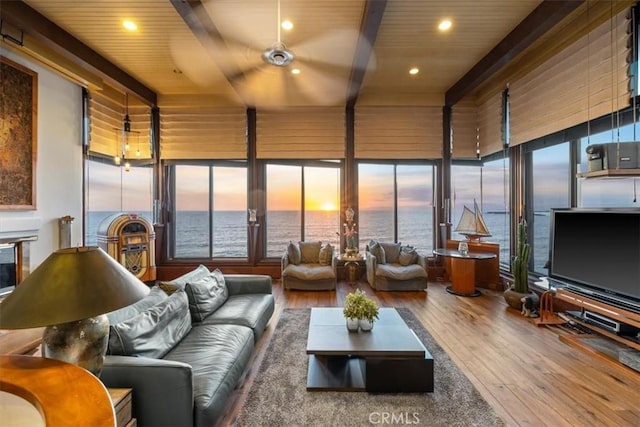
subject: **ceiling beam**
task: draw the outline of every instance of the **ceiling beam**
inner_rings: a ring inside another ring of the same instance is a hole
[[[353,108],[356,103],[373,50],[374,45],[378,34],[386,5],[388,0],[367,0],[366,3],[360,30],[360,34],[354,57],[354,61],[351,70],[348,93],[350,94],[347,103],[347,108]]]
[[[206,49],[209,46],[213,43],[214,45],[227,44],[224,38],[211,18],[200,0],[171,0],[171,3],[195,36]],[[235,83],[246,75],[229,55],[224,58],[224,63],[221,63],[220,59],[216,57],[213,58],[229,83],[235,88]]]
[[[0,10],[1,19],[43,43],[56,52],[68,58],[82,67],[87,67],[98,74],[136,95],[151,106],[157,105],[157,96],[155,92],[83,43],[22,1],[3,1]]]
[[[470,93],[482,83],[554,26],[582,4],[586,0],[545,0],[533,11],[468,72],[445,93],[445,106],[451,107]]]

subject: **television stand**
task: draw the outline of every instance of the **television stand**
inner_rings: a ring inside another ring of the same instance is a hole
[[[605,358],[616,361],[640,372],[640,338],[638,334],[640,330],[640,314],[593,299],[566,289],[558,288],[556,292],[556,298],[586,311],[600,315],[626,327],[619,330],[622,332],[616,333],[603,326],[596,324],[588,318],[578,315],[570,316],[576,323],[624,346],[605,345],[605,340],[596,341],[593,336],[581,337],[559,337],[562,341],[574,346],[584,349],[592,353],[596,353]],[[605,352],[605,348],[613,349]]]

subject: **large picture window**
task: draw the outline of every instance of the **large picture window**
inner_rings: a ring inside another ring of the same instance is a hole
[[[338,238],[336,234],[340,229],[340,180],[341,172],[340,165],[335,162],[313,162],[304,165],[294,164],[267,164],[266,169],[266,199],[267,203],[266,222],[266,257],[281,257],[289,241],[319,241],[338,245]]]
[[[173,247],[173,258],[246,258],[248,253],[247,208],[247,169],[244,163],[239,166],[224,163],[209,165],[184,165],[180,164],[173,166],[175,178],[174,192]]]
[[[152,222],[153,178],[153,168],[149,166],[131,166],[128,170],[121,166],[115,165],[112,161],[88,158],[85,163],[85,174],[86,178],[85,193],[86,208],[85,213],[85,245],[97,245],[97,230],[102,220],[113,214],[121,212],[138,214]]]
[[[371,239],[386,242],[400,242],[407,245],[413,245],[420,254],[429,255],[433,248],[433,165],[380,164],[360,163],[358,167],[358,191],[359,217],[358,221],[360,250],[364,250],[365,246]]]

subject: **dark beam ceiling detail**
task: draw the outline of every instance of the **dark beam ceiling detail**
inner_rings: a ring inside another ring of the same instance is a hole
[[[545,33],[582,4],[585,0],[574,0],[570,1],[558,0],[545,0],[468,72],[445,93],[445,106],[452,106],[469,94],[485,80],[495,73]]]
[[[380,27],[387,1],[388,0],[367,0],[361,25],[360,34],[354,58],[354,62],[352,66],[348,92],[350,95],[347,101],[347,108],[353,108],[356,103],[373,49]]]
[[[226,42],[214,23],[200,0],[170,0],[173,6],[202,45],[206,48],[212,44],[217,45],[226,44]],[[238,79],[242,79],[245,75],[239,67],[231,58],[231,56],[226,56],[224,65],[214,56],[214,60],[220,68],[229,83],[233,86]]]
[[[157,96],[155,92],[86,45],[22,1],[3,1],[0,10],[1,19],[39,40],[55,51],[69,58],[82,67],[92,70],[130,91],[152,106],[157,105]]]

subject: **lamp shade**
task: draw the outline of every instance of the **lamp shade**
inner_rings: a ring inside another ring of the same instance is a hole
[[[61,249],[53,253],[46,259],[0,303],[0,329],[15,329],[41,327],[75,321],[100,315],[134,303],[148,294],[150,288],[100,248],[94,246]]]

